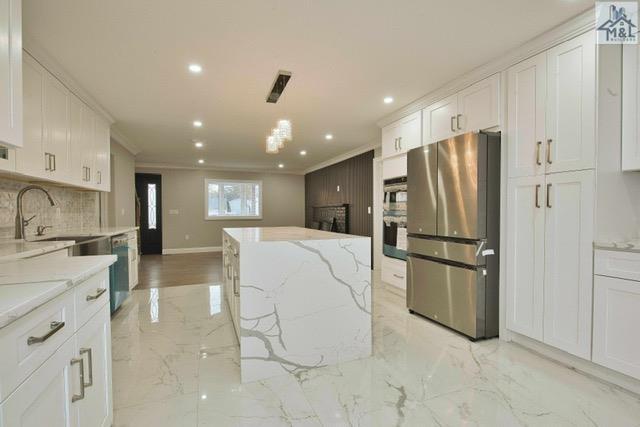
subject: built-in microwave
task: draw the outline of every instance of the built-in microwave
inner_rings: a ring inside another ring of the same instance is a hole
[[[383,219],[383,254],[389,257],[406,260],[407,252],[407,230],[406,226],[407,222],[407,177],[401,177],[384,180]]]

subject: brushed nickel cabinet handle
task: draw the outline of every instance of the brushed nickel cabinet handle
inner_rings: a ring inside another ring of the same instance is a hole
[[[458,130],[462,130],[461,126],[460,125],[460,119],[462,116],[462,114],[458,114],[456,117],[456,125]]]
[[[454,128],[454,124],[455,116],[451,116],[450,125],[451,131],[454,132],[457,130]]]
[[[54,171],[56,170],[56,156],[55,154],[51,154],[50,157],[52,158],[53,162],[53,166],[51,170]]]
[[[51,163],[50,154],[46,152],[44,153],[45,159],[45,171],[50,171],[51,169]]]
[[[398,149],[401,150],[402,150],[402,141],[401,143],[402,137],[399,137],[398,140]]]
[[[234,275],[233,280],[233,291],[235,296],[239,296],[239,290],[237,284],[236,286],[238,277],[237,275]]]
[[[539,184],[537,184],[535,188],[535,206],[536,208],[540,208],[539,199],[539,192],[541,185]]]
[[[394,273],[393,276],[400,279],[404,279],[404,276]]]
[[[84,382],[84,387],[91,387],[93,384],[93,378],[92,353],[92,349],[90,348],[81,348],[79,352],[81,354],[79,355],[87,354],[88,356],[88,366],[89,376],[88,380],[85,384]]]
[[[41,336],[37,337],[33,336],[29,336],[27,340],[27,345],[33,345],[31,344],[41,343],[47,340],[52,336],[59,331],[65,326],[65,322],[61,321],[60,322],[56,321],[52,321],[50,324],[50,330],[45,334]]]
[[[542,165],[540,157],[540,153],[542,144],[542,141],[537,141],[536,154],[536,164],[540,166],[541,165]]]
[[[547,142],[547,162],[548,164],[552,164],[551,155],[551,143],[553,142],[552,139],[548,139]]]
[[[97,292],[93,295],[87,295],[86,297],[86,301],[91,301],[96,300],[102,295],[106,292],[106,288],[97,288],[96,291]]]
[[[552,206],[550,203],[550,190],[552,185],[550,182],[548,185],[547,183],[546,200],[546,204],[547,208],[552,208]]]
[[[76,402],[76,401],[84,399],[85,395],[84,371],[84,358],[75,358],[70,361],[72,366],[78,363],[79,367],[79,376],[80,390],[80,394],[74,395],[72,397],[72,402]]]

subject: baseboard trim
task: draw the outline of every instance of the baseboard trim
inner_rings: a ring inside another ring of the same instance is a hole
[[[181,254],[195,253],[216,252],[222,252],[222,246],[211,246],[209,247],[202,247],[180,248],[166,248],[162,250],[162,255]]]

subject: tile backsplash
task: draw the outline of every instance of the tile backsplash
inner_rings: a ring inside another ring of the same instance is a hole
[[[49,192],[57,205],[52,207],[48,201],[45,194],[37,190],[32,190],[26,193],[23,199],[23,214],[25,218],[37,215],[26,228],[27,235],[34,235],[37,225],[52,225],[53,229],[47,229],[46,234],[61,232],[67,230],[84,228],[99,227],[100,217],[99,193],[92,191],[83,191],[49,185],[39,184]],[[17,194],[27,183],[0,177],[0,238],[14,238]]]

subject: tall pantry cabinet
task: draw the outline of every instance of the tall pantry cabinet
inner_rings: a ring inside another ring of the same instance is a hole
[[[507,328],[588,360],[591,354],[592,296],[592,246],[594,231],[596,66],[595,35],[590,31],[511,67],[507,72],[508,199],[507,204]]]

